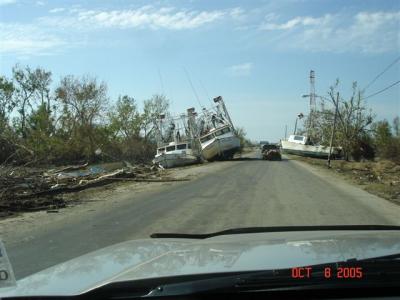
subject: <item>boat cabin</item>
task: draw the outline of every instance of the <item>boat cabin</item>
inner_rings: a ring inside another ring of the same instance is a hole
[[[161,155],[160,154],[172,152],[178,150],[182,150],[191,149],[191,144],[189,143],[181,143],[177,144],[171,144],[166,146],[160,147],[157,150],[157,155]]]
[[[201,143],[204,143],[218,136],[220,136],[227,133],[231,132],[231,128],[229,126],[225,126],[225,127],[218,128],[213,130],[209,133],[200,138]]]
[[[309,144],[309,141],[308,137],[300,135],[290,135],[288,139],[289,142],[298,143],[298,144],[307,145]]]

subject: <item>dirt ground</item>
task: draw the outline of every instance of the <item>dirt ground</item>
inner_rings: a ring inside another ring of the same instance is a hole
[[[358,162],[339,160],[335,160],[331,161],[331,169],[327,169],[327,161],[320,159],[290,155],[286,155],[291,159],[302,161],[317,167],[325,169],[339,176],[373,194],[400,205],[400,165],[388,160],[370,161]]]

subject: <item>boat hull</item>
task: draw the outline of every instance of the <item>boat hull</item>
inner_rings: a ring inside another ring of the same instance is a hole
[[[321,158],[327,158],[329,155],[330,148],[327,146],[321,146],[305,145],[297,143],[286,141],[281,141],[281,145],[282,153],[286,154],[290,154],[302,156]],[[332,156],[335,157],[340,157],[341,155],[341,149],[336,147],[332,147]]]
[[[210,161],[214,160],[231,158],[234,154],[240,150],[240,140],[235,135],[230,137],[214,138],[212,141],[204,145],[202,143],[202,155],[205,159]]]
[[[153,161],[154,164],[158,164],[165,168],[170,168],[188,165],[194,164],[199,162],[199,158],[193,155],[189,154],[183,154],[169,153],[165,154],[165,153],[154,158]]]

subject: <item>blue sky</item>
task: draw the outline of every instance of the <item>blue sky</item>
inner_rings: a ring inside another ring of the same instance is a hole
[[[208,106],[212,97],[223,95],[235,125],[244,127],[250,139],[275,141],[283,137],[285,124],[291,132],[297,113],[308,111],[308,100],[300,96],[309,92],[309,72],[312,68],[316,73],[316,93],[324,96],[337,77],[341,80],[340,92],[345,96],[350,95],[352,82],[357,81],[362,88],[400,55],[400,1],[338,1],[307,1],[297,0],[263,1],[48,1],[0,0],[0,74],[10,76],[12,66],[17,63],[34,67],[39,66],[52,71],[55,85],[63,75],[94,75],[108,84],[110,98],[113,102],[121,93],[133,96],[139,103],[157,93],[164,93],[172,102],[172,111],[178,113],[192,106],[200,108],[186,76],[187,71],[203,106]],[[400,114],[400,84],[377,96],[369,98],[368,105],[377,115],[377,119],[391,119]],[[400,80],[400,63],[396,63],[365,91],[366,96]]]

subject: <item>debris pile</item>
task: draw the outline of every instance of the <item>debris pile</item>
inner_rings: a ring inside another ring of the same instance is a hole
[[[18,167],[13,168],[9,167],[0,166],[0,217],[10,215],[14,212],[23,211],[51,210],[65,207],[66,203],[61,194],[75,192],[91,187],[95,187],[105,185],[117,181],[136,181],[141,182],[178,181],[179,179],[167,178],[165,173],[155,166],[143,165],[137,165],[133,166],[129,163],[125,162],[123,167],[117,169],[109,170],[101,166],[90,166],[86,163],[81,165],[73,166],[69,166],[57,169],[42,169]]]

